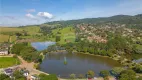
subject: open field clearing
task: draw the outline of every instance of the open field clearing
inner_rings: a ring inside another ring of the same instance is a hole
[[[0,34],[0,42],[8,42],[9,39],[9,35],[6,35]]]
[[[22,31],[22,29],[15,27],[0,27],[0,33],[13,32],[18,32]]]
[[[13,66],[20,63],[19,59],[11,57],[0,57],[0,68],[4,68]]]
[[[27,27],[23,27],[19,29],[27,31],[27,33],[31,35],[40,34],[39,31],[40,31],[40,27],[36,26],[31,26]]]
[[[12,42],[16,41],[16,36],[14,35],[12,36],[0,34],[0,42],[8,42],[10,38],[10,42]]]
[[[71,27],[65,27],[67,28],[60,29],[56,29],[52,31],[53,35],[57,36],[61,36],[61,41],[60,39],[59,43],[64,44],[67,42],[74,42],[75,40],[75,30]]]

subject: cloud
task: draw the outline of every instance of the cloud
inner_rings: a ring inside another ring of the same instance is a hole
[[[31,13],[32,12],[36,12],[36,10],[34,9],[30,9],[26,10],[26,12]]]
[[[47,19],[49,19],[53,18],[53,15],[47,12],[39,12],[38,11],[37,16]]]
[[[29,13],[25,15],[26,17],[30,18],[35,19],[36,17]]]

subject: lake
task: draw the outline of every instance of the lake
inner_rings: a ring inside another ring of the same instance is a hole
[[[44,50],[48,48],[48,46],[53,45],[56,43],[51,41],[47,41],[45,42],[33,42],[31,43],[32,47],[33,47],[39,51]]]
[[[90,70],[94,71],[96,76],[98,76],[99,72],[102,70],[110,70],[114,67],[119,67],[121,66],[118,62],[106,57],[96,56],[89,55],[81,53],[75,53],[59,52],[54,52],[56,53],[51,53],[46,55],[44,60],[43,61],[40,65],[40,70],[44,72],[46,72],[50,74],[55,74],[63,78],[68,78],[70,74],[74,73],[74,74],[78,75],[80,74],[84,74],[84,75],[86,74],[88,70]],[[44,48],[44,47],[42,47],[44,46],[46,46],[41,43],[37,43],[44,45],[42,46],[41,45],[36,45],[35,49],[41,50],[41,47]],[[64,63],[66,59],[67,64],[64,64]]]

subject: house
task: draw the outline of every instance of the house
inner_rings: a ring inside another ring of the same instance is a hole
[[[4,74],[5,74],[9,76],[13,73],[13,70],[9,68],[4,70]]]
[[[27,70],[23,72],[23,74],[26,78],[29,74],[29,70],[28,72]]]
[[[0,44],[0,55],[8,55],[9,45],[10,44],[2,43],[4,44]]]
[[[8,55],[8,50],[0,50],[0,55]]]

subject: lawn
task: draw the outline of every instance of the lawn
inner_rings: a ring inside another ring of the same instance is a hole
[[[23,30],[17,27],[0,27],[0,33],[9,32],[19,32]]]
[[[60,29],[56,29],[52,31],[53,35],[58,36],[56,35],[61,36],[61,40],[59,42],[60,44],[64,44],[68,42],[74,42],[75,40],[75,30],[71,27],[65,27],[67,28]],[[62,34],[58,34],[58,32],[60,33]]]
[[[39,31],[40,31],[40,27],[36,26],[29,26],[20,28],[20,29],[27,31],[28,34],[33,35],[40,34]]]
[[[20,38],[31,39],[39,40],[37,36],[35,35],[41,35],[43,34],[38,32],[40,32],[40,27],[36,26],[28,26],[26,27],[0,27],[0,42],[8,42],[8,39],[11,43],[12,42],[16,41],[16,35],[14,35],[18,32],[22,34],[23,34],[24,30],[25,31],[27,32],[29,36],[20,36]]]
[[[8,42],[9,39],[9,35],[6,35],[0,34],[0,42]]]
[[[0,34],[0,42],[8,42],[10,38],[10,42],[14,42],[16,40],[16,36],[14,35],[11,36],[7,35]]]
[[[0,33],[4,33],[17,32],[22,32],[23,30],[27,31],[27,33],[32,35],[33,34],[38,34],[39,30],[40,32],[40,27],[36,26],[29,26],[25,27],[0,27]]]
[[[17,39],[15,35],[11,36],[10,37],[10,42],[13,42],[17,40],[15,39]]]
[[[11,57],[0,57],[0,68],[5,68],[13,66],[20,63],[19,59]]]

